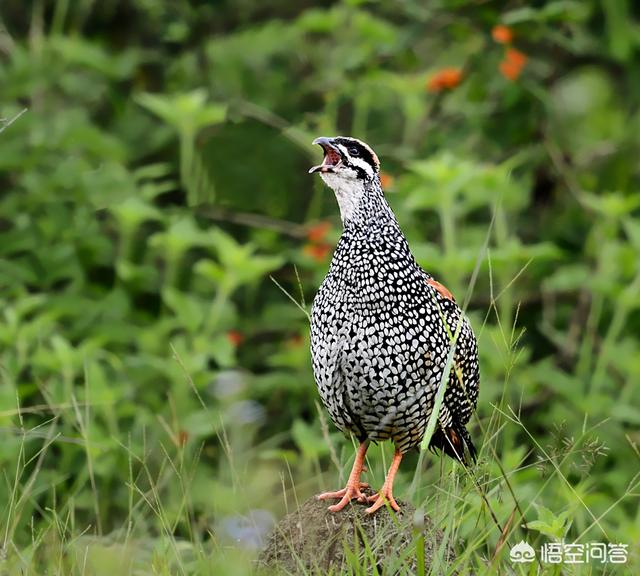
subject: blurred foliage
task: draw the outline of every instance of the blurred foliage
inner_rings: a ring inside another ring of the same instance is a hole
[[[237,550],[217,555],[219,545],[232,539],[247,545],[246,515],[260,507],[281,515],[284,504],[337,482],[333,462],[345,465],[352,449],[321,417],[309,362],[307,308],[325,272],[341,227],[334,199],[306,169],[320,155],[309,143],[318,135],[350,134],[370,142],[381,157],[388,196],[419,261],[465,303],[480,340],[482,387],[473,435],[482,449],[477,474],[500,521],[506,523],[516,499],[530,524],[529,543],[556,538],[639,543],[640,379],[640,9],[635,3],[562,0],[494,3],[466,1],[229,2],[138,0],[91,2],[5,0],[0,9],[0,429],[2,560],[40,574],[37,563],[58,556],[70,574],[82,563],[79,534],[111,535],[92,544],[89,563],[99,567],[111,550],[120,549],[117,571],[147,563],[158,574],[235,570],[247,557]],[[423,469],[414,501],[427,501],[435,485],[457,493],[462,502],[455,533],[477,554],[466,566],[482,566],[500,539],[476,488],[453,463]],[[404,465],[397,492],[409,487],[413,465]],[[376,486],[382,478],[382,459],[373,453]],[[480,543],[475,540],[479,517],[489,526]],[[519,540],[520,518],[508,543]],[[196,543],[213,546],[206,558]]]

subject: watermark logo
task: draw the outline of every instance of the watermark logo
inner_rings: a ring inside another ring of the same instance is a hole
[[[539,561],[543,564],[583,564],[592,562],[599,563],[626,564],[628,557],[628,544],[616,543],[590,542],[585,544],[560,542],[545,543],[540,548]],[[536,559],[536,552],[533,547],[524,541],[520,541],[510,549],[510,560],[514,563],[530,563]]]
[[[522,540],[513,546],[510,551],[510,560],[514,563],[529,563],[534,561],[536,557],[535,550],[526,542]]]

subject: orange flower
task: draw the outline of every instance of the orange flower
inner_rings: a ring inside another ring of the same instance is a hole
[[[513,48],[509,48],[506,53],[503,61],[501,62],[499,67],[502,74],[508,79],[514,81],[519,77],[527,61],[527,56],[523,53]]]
[[[508,44],[512,42],[513,38],[513,34],[512,30],[508,27],[504,25],[497,25],[493,27],[491,33],[493,38],[495,42],[502,44]]]
[[[227,337],[231,344],[237,347],[238,346],[244,341],[244,335],[240,332],[236,330],[231,330],[227,332]]]
[[[329,254],[332,247],[328,244],[323,242],[324,243],[312,244],[306,244],[303,248],[303,252],[318,262],[324,262]]]
[[[521,68],[526,64],[527,60],[527,56],[523,53],[513,48],[509,48],[506,53],[505,57],[508,61]]]
[[[381,184],[384,190],[385,189],[390,188],[393,186],[394,182],[394,177],[389,174],[385,172],[381,172],[380,175]]]
[[[318,242],[323,240],[326,236],[331,227],[331,222],[323,221],[309,227],[307,231],[307,239],[311,242]]]
[[[449,67],[451,68],[443,68],[432,76],[427,83],[427,90],[431,92],[439,92],[448,89],[452,89],[459,85],[463,76],[461,68]]]

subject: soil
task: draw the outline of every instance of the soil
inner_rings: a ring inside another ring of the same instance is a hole
[[[389,575],[418,573],[418,542],[423,546],[425,571],[428,572],[433,556],[439,554],[443,537],[442,531],[436,528],[430,518],[418,513],[411,504],[398,500],[402,512],[396,513],[387,508],[382,508],[372,515],[365,514],[366,505],[355,502],[334,514],[327,510],[328,502],[318,500],[314,497],[303,503],[298,510],[285,516],[275,527],[258,559],[258,574],[340,574],[350,566],[348,573]],[[453,560],[453,552],[448,548],[443,559],[447,563]]]

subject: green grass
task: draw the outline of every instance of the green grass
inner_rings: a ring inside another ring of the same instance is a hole
[[[95,460],[103,447],[90,438],[97,406],[72,399],[68,404],[22,408],[18,402],[11,414],[20,424],[8,436],[16,455],[15,469],[4,471],[10,501],[3,520],[3,570],[8,574],[249,574],[257,551],[233,541],[219,521],[197,515],[194,506],[204,497],[197,473],[206,445],[183,445],[170,424],[160,416],[150,426],[110,439],[127,462],[128,476],[115,478],[127,508],[126,518],[105,530],[100,521],[105,491],[94,475]],[[586,416],[580,434],[569,438],[558,433],[559,447],[545,447],[520,418],[521,405],[513,406],[501,399],[495,406],[482,406],[473,424],[480,449],[478,465],[466,469],[445,458],[426,453],[403,463],[395,493],[410,500],[445,532],[445,544],[458,550],[454,563],[446,562],[443,548],[433,564],[426,565],[423,574],[488,573],[509,569],[508,549],[523,538],[535,547],[554,538],[568,538],[579,542],[619,540],[631,544],[627,527],[619,531],[608,520],[637,497],[640,472],[629,478],[626,490],[603,511],[594,510],[588,501],[592,489],[587,477],[576,483],[572,475],[575,463],[592,466],[607,453],[602,443],[589,441],[605,422],[589,423]],[[316,447],[301,445],[303,458],[279,454],[268,446],[278,445],[276,439],[248,442],[246,425],[218,422],[222,415],[207,407],[188,373],[184,373],[182,394],[192,394],[204,408],[222,454],[220,465],[211,478],[205,478],[206,498],[214,514],[243,516],[250,527],[250,511],[264,507],[276,517],[293,510],[311,494],[344,482],[355,447],[335,436],[321,412],[317,431],[332,457],[328,460],[311,454]],[[79,446],[82,476],[74,479],[59,468],[52,477],[42,464],[55,462],[56,446],[67,443]],[[381,484],[391,455],[389,445],[381,445],[368,450],[368,478],[374,486]],[[364,574],[372,562],[366,548],[348,553],[348,574]],[[518,337],[512,329],[506,335],[508,366],[516,361]],[[500,452],[506,437],[526,439],[527,450]],[[22,416],[35,413],[43,417],[43,425],[26,429]],[[575,574],[600,573],[596,566],[575,566]],[[639,561],[633,554],[625,568],[632,572]],[[61,485],[71,482],[64,499],[57,498]],[[510,379],[506,369],[502,397],[506,397]],[[542,507],[549,499],[555,503],[554,513]],[[184,370],[184,362],[174,349],[174,361]],[[513,566],[514,573],[527,574],[529,569]],[[51,506],[39,507],[46,492]],[[160,438],[152,445],[147,437]]]

